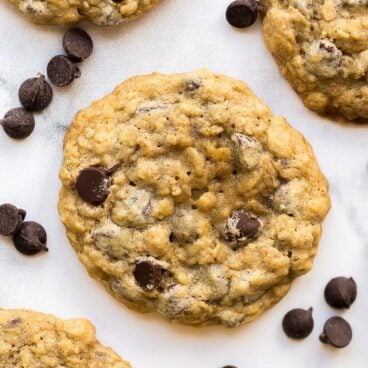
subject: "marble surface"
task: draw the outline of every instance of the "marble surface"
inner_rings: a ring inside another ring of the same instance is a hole
[[[133,363],[133,367],[219,368],[226,364],[233,364],[240,368],[287,367],[365,368],[368,360],[368,295],[368,205],[368,127],[341,125],[322,118],[307,110],[283,78],[263,45],[259,23],[245,31],[234,30],[224,20],[224,12],[229,0],[164,0],[160,6],[136,22],[112,29],[84,25],[95,41],[95,51],[92,57],[82,65],[82,77],[69,88],[54,90],[55,96],[50,108],[36,117],[37,125],[34,134],[23,142],[14,142],[0,130],[0,203],[10,202],[28,210],[27,218],[41,222],[48,231],[50,253],[28,259],[15,251],[8,239],[0,238],[0,306],[4,308],[29,308],[55,314],[61,317],[87,316],[97,326],[99,338]],[[295,282],[289,294],[277,305],[252,324],[233,330],[216,327],[198,329],[170,324],[155,315],[143,315],[130,311],[110,297],[98,283],[89,278],[67,241],[56,208],[59,187],[58,170],[60,165],[63,134],[75,112],[111,91],[116,84],[131,76],[155,71],[166,72],[187,71],[204,67],[243,79],[278,114],[284,115],[295,128],[302,132],[311,143],[322,168],[330,182],[333,207],[324,225],[324,232],[313,270]],[[24,19],[4,0],[0,0],[0,114],[17,105],[17,89],[23,80],[45,70],[48,60],[54,55],[62,52],[61,39],[64,30],[58,27],[36,26]],[[336,312],[327,306],[323,299],[323,287],[329,279],[338,275],[354,276],[359,288],[358,299],[351,309],[340,314],[352,323],[354,336],[350,347],[338,351],[321,344],[318,340],[324,321]],[[315,328],[311,336],[302,342],[289,341],[282,333],[280,323],[285,312],[292,308],[314,306]]]

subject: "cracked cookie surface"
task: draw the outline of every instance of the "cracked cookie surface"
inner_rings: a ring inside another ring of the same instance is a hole
[[[130,368],[130,364],[124,361],[109,348],[103,346],[96,340],[94,327],[89,321],[82,319],[61,320],[51,315],[25,310],[6,310],[0,309],[0,367],[5,368],[58,368],[62,367],[75,368]]]
[[[327,183],[317,164],[312,151],[306,140],[281,117],[275,116],[249,89],[245,83],[204,70],[191,73],[165,75],[155,74],[133,78],[118,86],[112,94],[96,102],[76,115],[65,137],[64,146],[64,159],[60,174],[63,186],[60,193],[59,210],[69,238],[80,259],[93,277],[101,281],[112,294],[131,308],[142,311],[157,311],[170,320],[196,325],[219,324],[234,327],[251,320],[278,301],[288,290],[292,280],[310,269],[321,233],[321,224],[330,206]]]
[[[58,24],[63,25],[74,24],[82,20],[90,21],[98,25],[116,25],[135,18],[148,10],[160,0],[8,0],[12,3],[24,14],[34,22],[41,24]]]
[[[263,32],[266,45],[275,58],[283,74],[302,98],[305,106],[319,113],[330,115],[339,115],[355,122],[367,122],[368,114],[368,13],[366,0],[263,0],[262,6],[265,17],[263,21]]]

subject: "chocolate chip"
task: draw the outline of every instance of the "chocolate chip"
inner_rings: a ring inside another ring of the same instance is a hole
[[[260,220],[253,215],[243,210],[240,210],[233,213],[231,217],[226,222],[224,234],[226,239],[230,241],[234,241],[235,240],[239,242],[245,241],[251,238],[255,237],[261,225]]]
[[[156,289],[160,286],[162,279],[163,275],[165,271],[162,267],[149,261],[141,261],[136,264],[134,271],[134,276],[139,286],[148,291]]]
[[[19,209],[13,205],[9,204],[4,204],[0,206],[0,235],[7,236],[13,235],[18,229],[23,221],[25,217],[25,211]]]
[[[46,108],[50,103],[52,99],[52,90],[50,85],[45,79],[44,75],[40,74],[37,78],[31,78],[26,80],[21,86],[19,90],[19,99],[22,105],[26,110],[33,111],[40,111]]]
[[[85,201],[94,205],[99,205],[103,203],[107,197],[109,193],[109,185],[110,187],[108,176],[106,169],[98,167],[89,167],[84,169],[80,172],[78,177],[76,183],[75,187],[80,197]]]
[[[55,85],[61,87],[69,85],[75,79],[81,77],[81,72],[79,68],[71,61],[66,57],[62,55],[58,55],[53,57],[48,64],[47,69],[47,75],[50,81]]]
[[[202,81],[198,79],[196,80],[189,80],[185,82],[184,88],[187,93],[192,94],[198,90],[202,85]]]
[[[236,367],[231,365],[227,365],[223,367],[221,368],[238,368]]]
[[[255,23],[259,6],[259,2],[256,0],[236,0],[231,3],[228,7],[226,13],[226,18],[229,23],[233,26],[239,28],[245,28],[250,26]]]
[[[33,132],[35,125],[35,121],[33,115],[29,112],[22,108],[15,108],[10,110],[5,114],[4,119],[0,121],[0,125],[1,124],[6,134],[12,138],[17,139],[22,139],[27,137]]]
[[[332,307],[341,309],[344,308],[349,308],[351,304],[355,301],[357,294],[357,286],[353,278],[340,277],[336,277],[329,281],[329,282],[326,286],[324,293],[327,303]]]
[[[93,42],[91,38],[87,32],[80,28],[72,28],[65,33],[63,39],[63,47],[68,57],[74,61],[79,62],[84,60],[88,58],[92,54],[93,48]]]
[[[46,246],[47,239],[47,235],[45,229],[39,224],[35,222],[31,221],[26,221],[28,222],[23,222],[18,231],[14,234],[13,239],[14,244],[17,250],[23,254],[28,255],[33,255],[38,253],[43,250],[46,251],[49,249]]]
[[[4,327],[6,329],[11,329],[17,327],[20,323],[21,325],[22,321],[21,318],[16,318],[8,321],[7,322]]]
[[[307,310],[297,308],[289,311],[284,317],[282,322],[282,326],[285,333],[288,337],[295,339],[301,339],[306,337],[312,332],[314,325],[312,314],[312,307]]]
[[[352,330],[350,325],[347,321],[340,317],[335,316],[328,319],[325,324],[323,331],[319,338],[321,342],[332,345],[337,348],[343,348],[347,346],[351,342],[352,338]]]

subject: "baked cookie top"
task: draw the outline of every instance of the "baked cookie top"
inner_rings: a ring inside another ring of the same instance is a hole
[[[95,328],[89,321],[82,319],[62,320],[53,316],[26,310],[6,310],[0,309],[0,367],[5,368],[58,368],[62,367],[73,368],[130,368],[130,364],[124,361],[110,349],[99,344],[95,337]]]
[[[165,75],[155,74],[133,78],[123,83],[112,93],[76,115],[66,135],[64,145],[64,160],[60,173],[63,186],[60,195],[59,210],[69,238],[79,257],[93,277],[101,281],[114,296],[132,308],[144,311],[156,310],[167,318],[188,324],[222,324],[232,327],[251,320],[281,298],[287,291],[292,280],[310,269],[321,233],[321,223],[329,209],[328,185],[317,164],[312,151],[306,140],[281,117],[276,116],[240,81],[204,70],[191,73]]]
[[[12,3],[24,14],[36,23],[43,24],[57,24],[64,25],[73,24],[83,20],[90,21],[98,25],[116,25],[137,17],[141,14],[148,10],[160,0],[8,0]]]
[[[263,23],[263,32],[266,45],[275,58],[280,67],[282,72],[302,98],[307,107],[320,113],[335,114],[341,115],[350,120],[361,118],[368,119],[368,89],[367,85],[368,75],[368,13],[366,0],[263,0],[263,9],[265,16]]]

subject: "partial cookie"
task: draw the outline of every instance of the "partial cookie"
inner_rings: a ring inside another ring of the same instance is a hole
[[[130,364],[121,359],[118,355],[109,348],[104,347],[96,340],[94,327],[89,321],[82,319],[62,320],[53,316],[26,310],[0,310],[0,367],[5,368],[59,368],[63,367],[72,368],[130,368]]]
[[[57,24],[64,25],[73,24],[83,20],[90,21],[98,25],[116,25],[135,18],[148,10],[160,0],[8,0],[12,3],[24,14],[36,23],[43,24]]]
[[[326,0],[320,1],[304,0],[264,0],[262,5],[265,16],[263,23],[263,32],[266,45],[275,58],[282,72],[302,98],[307,107],[321,114],[341,115],[354,122],[361,122],[368,117],[368,45],[367,0]]]
[[[321,233],[321,224],[329,209],[328,185],[317,164],[312,151],[306,140],[281,117],[275,116],[249,89],[243,82],[202,70],[191,73],[166,75],[156,74],[132,78],[116,88],[114,92],[77,114],[65,138],[64,160],[60,174],[63,186],[60,195],[59,210],[69,238],[80,259],[92,276],[101,281],[112,294],[131,308],[142,311],[156,310],[170,320],[196,325],[221,324],[232,327],[253,319],[280,299],[288,290],[292,280],[310,269]]]

